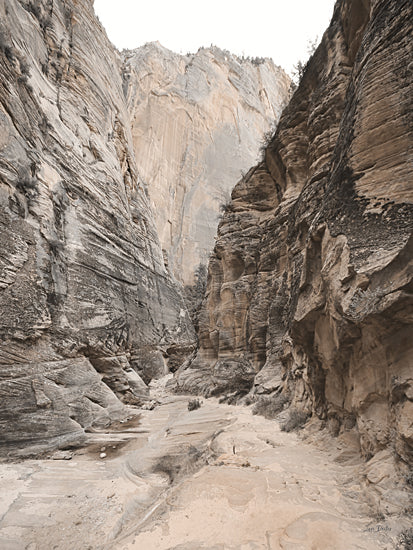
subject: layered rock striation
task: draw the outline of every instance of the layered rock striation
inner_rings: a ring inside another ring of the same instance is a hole
[[[230,197],[230,192],[241,176],[257,159],[264,134],[273,128],[289,98],[291,81],[287,75],[269,59],[246,59],[237,57],[216,47],[200,48],[196,54],[178,55],[155,43],[149,43],[139,49],[123,52],[123,78],[132,124],[132,134],[139,172],[147,184],[159,235],[170,269],[176,278],[186,285],[193,285],[195,273],[199,266],[206,265],[213,247],[218,221]]]
[[[180,353],[191,348],[194,339],[193,330],[180,293],[166,269],[145,186],[137,172],[128,113],[122,87],[121,60],[94,15],[93,2],[4,0],[0,4],[0,322],[0,434],[3,448],[66,444],[79,441],[86,429],[97,429],[126,414],[124,403],[136,404],[148,391],[139,374],[147,381],[153,376],[166,371],[168,356],[177,366]]]
[[[293,407],[326,421],[335,434],[355,428],[366,458],[390,446],[408,463],[412,460],[413,433],[412,264],[413,193],[412,176],[412,4],[406,0],[338,0],[330,26],[305,70],[302,81],[285,111],[263,161],[249,171],[233,190],[232,201],[219,227],[216,245],[210,262],[207,291],[199,322],[200,348],[194,360],[178,373],[178,390],[211,393],[247,392],[285,394]]]

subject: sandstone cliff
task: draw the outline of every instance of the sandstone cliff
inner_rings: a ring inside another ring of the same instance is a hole
[[[124,52],[123,80],[131,118],[133,140],[139,172],[147,184],[162,247],[165,251],[169,266],[177,279],[188,285],[192,285],[195,270],[201,264],[207,265],[209,255],[213,248],[220,211],[229,200],[231,190],[244,172],[257,160],[264,134],[277,122],[289,96],[290,78],[269,59],[241,59],[215,47],[200,49],[196,54],[178,55],[164,48],[158,43],[150,43],[136,50]]]
[[[354,428],[359,437],[361,449],[366,457],[390,446],[407,462],[412,461],[413,431],[412,266],[413,187],[412,182],[412,4],[407,0],[338,0],[330,27],[307,67],[300,84],[283,115],[263,161],[252,169],[233,190],[231,203],[219,227],[217,243],[209,266],[207,293],[200,319],[200,350],[191,365],[181,370],[177,379],[178,389],[208,393],[244,392],[285,394],[293,407],[325,421],[335,434]]]
[[[192,345],[193,333],[181,296],[166,270],[144,183],[138,178],[130,130],[130,122],[122,87],[121,60],[94,15],[93,2],[70,0],[0,0],[0,256],[0,438],[6,448],[46,443],[50,445],[78,441],[85,430],[101,427],[126,414],[123,402],[135,404],[147,390],[137,372],[147,379],[166,368],[163,355],[177,361],[175,353]]]

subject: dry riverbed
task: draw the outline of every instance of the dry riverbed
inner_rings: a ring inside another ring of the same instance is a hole
[[[164,396],[160,405],[108,433],[90,434],[90,445],[71,453],[63,452],[44,459],[0,464],[0,550],[152,550],[230,550],[391,549],[396,547],[400,532],[409,527],[408,518],[399,513],[408,506],[408,495],[394,485],[384,457],[371,467],[371,472],[381,472],[381,484],[373,491],[366,476],[362,476],[363,465],[352,450],[351,441],[328,440],[326,435],[309,436],[311,444],[294,434],[281,432],[277,423],[251,414],[249,408],[219,404],[216,399],[204,400],[200,409],[187,411],[188,396]],[[393,498],[382,498],[387,489]],[[388,508],[377,514],[379,504]]]

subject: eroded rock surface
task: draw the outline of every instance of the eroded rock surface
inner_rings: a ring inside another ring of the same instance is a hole
[[[69,455],[65,452],[54,453],[49,459],[29,460],[15,464],[0,464],[0,544],[3,549],[44,548],[54,546],[60,550],[87,548],[94,550],[196,550],[200,549],[251,550],[286,549],[367,550],[394,550],[402,532],[410,528],[410,517],[400,518],[395,514],[408,505],[408,498],[391,475],[388,457],[381,456],[380,461],[367,468],[349,439],[333,440],[324,433],[325,442],[320,441],[320,432],[316,429],[318,445],[328,448],[323,450],[300,440],[296,435],[281,432],[276,423],[251,414],[251,409],[218,404],[215,399],[205,400],[199,410],[188,411],[188,397],[162,398],[162,404],[152,411],[143,411],[140,423],[121,423],[115,433],[112,428],[99,434],[89,434],[89,445]],[[374,479],[380,492],[371,488],[369,479]],[[394,513],[385,518],[380,513],[389,509]]]
[[[146,357],[157,355],[158,364],[192,346],[193,332],[180,293],[166,270],[145,187],[137,173],[130,130],[130,122],[122,87],[121,61],[93,13],[93,2],[2,0],[0,4],[0,320],[0,432],[5,448],[79,441],[85,429],[100,427],[125,414],[125,404],[137,404],[148,392],[139,375],[145,375]]]
[[[169,267],[177,279],[188,285],[192,285],[196,268],[201,264],[207,264],[209,255],[213,248],[219,217],[230,197],[230,192],[241,176],[257,159],[264,135],[278,120],[290,94],[290,78],[269,59],[241,59],[215,47],[199,49],[196,54],[178,55],[164,48],[158,43],[149,43],[139,49],[123,52],[124,63],[123,72],[124,85],[131,117],[133,140],[139,172],[147,184],[161,243],[168,260]]]
[[[325,420],[334,433],[355,429],[359,435],[362,451],[367,458],[389,446],[407,463],[412,461],[413,430],[412,267],[413,188],[412,183],[412,102],[413,94],[411,56],[412,2],[379,0],[358,2],[342,0],[336,3],[334,16],[297,89],[260,164],[254,167],[232,192],[232,203],[219,227],[218,238],[209,267],[207,295],[199,320],[200,349],[195,359],[178,373],[178,389],[209,394],[252,390],[256,393],[285,392],[294,407]]]

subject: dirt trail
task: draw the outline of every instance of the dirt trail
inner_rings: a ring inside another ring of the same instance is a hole
[[[337,550],[395,548],[398,533],[409,525],[391,515],[385,520],[371,517],[365,490],[355,476],[355,460],[342,453],[341,463],[333,460],[338,454],[337,447],[328,452],[302,441],[296,435],[281,432],[276,422],[252,415],[250,409],[219,404],[216,400],[206,400],[200,409],[188,412],[188,397],[163,397],[163,403],[152,411],[143,411],[139,424],[135,420],[109,434],[91,434],[91,446],[75,452],[70,460],[29,460],[16,464],[0,464],[0,550],[135,550],[200,550],[295,550],[326,549]]]

